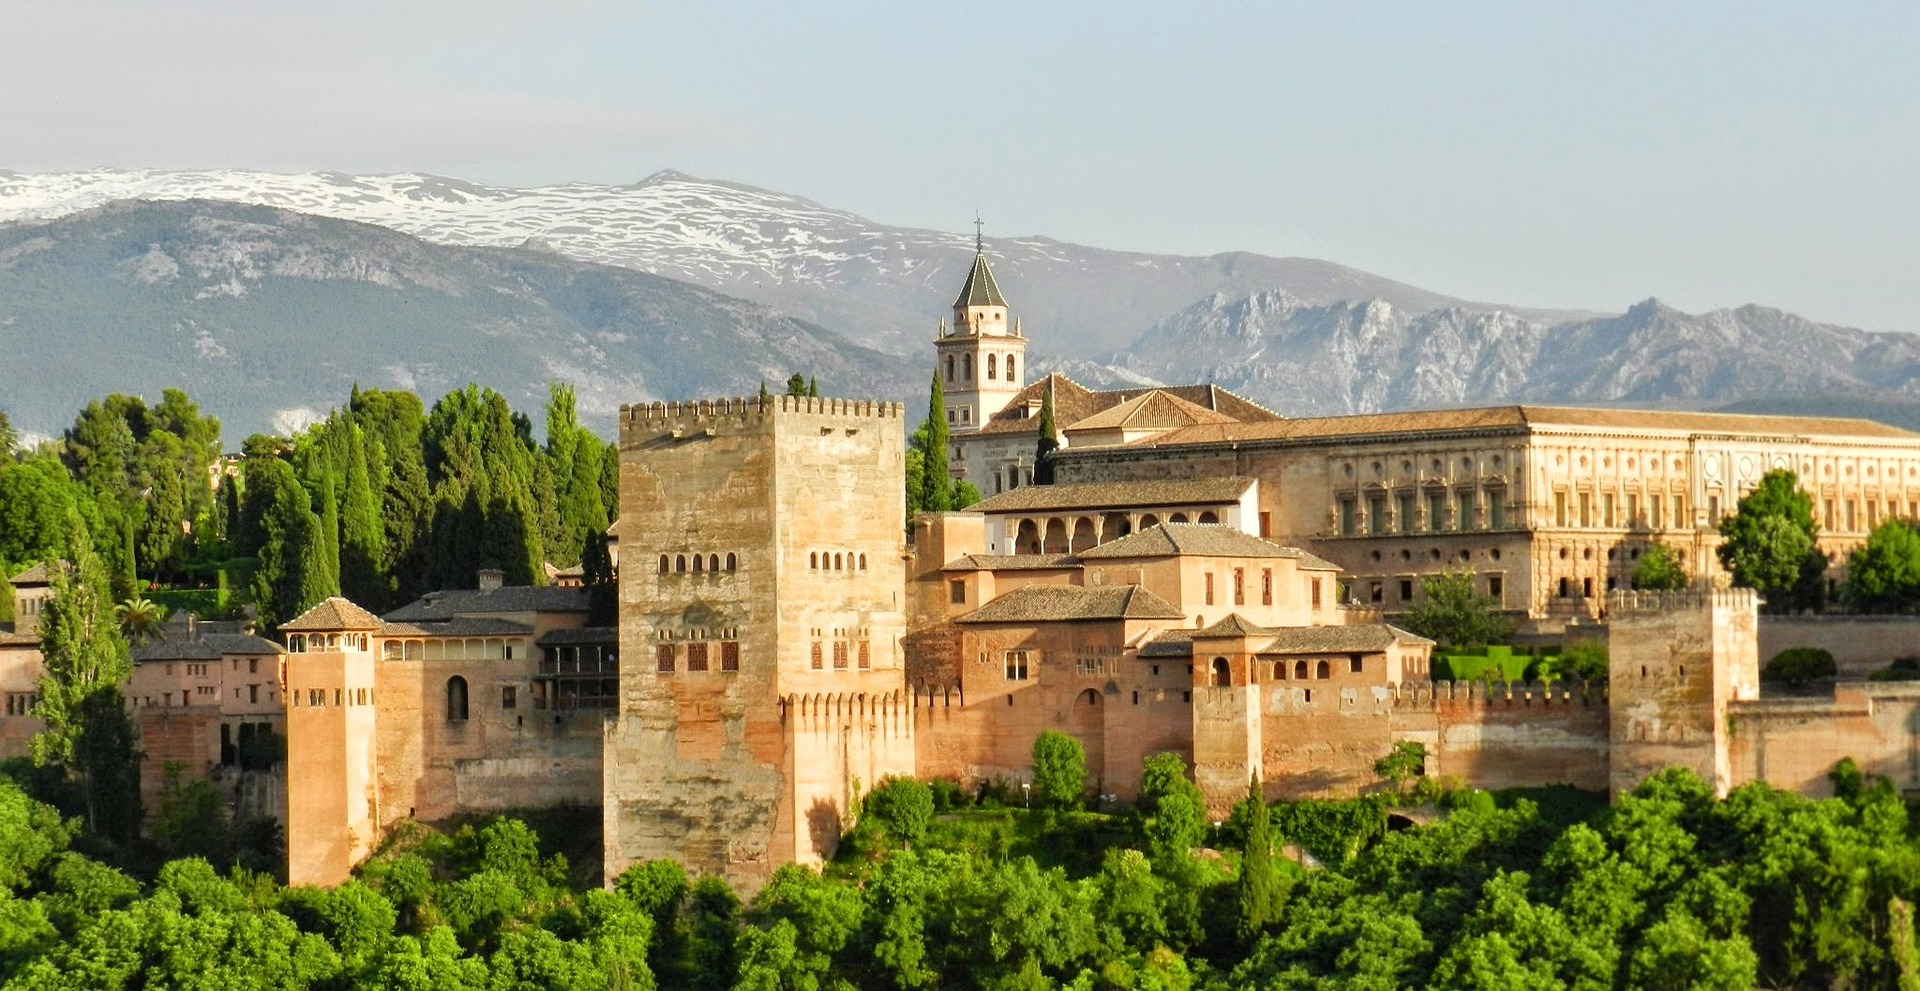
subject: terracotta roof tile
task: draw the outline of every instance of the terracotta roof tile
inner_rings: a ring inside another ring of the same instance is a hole
[[[1163,386],[1101,391],[1091,390],[1063,375],[1054,373],[1028,385],[978,429],[979,434],[1037,434],[1039,423],[1037,409],[1029,415],[1028,407],[1041,401],[1050,383],[1054,391],[1056,425],[1078,424],[1097,414],[1133,399],[1157,392],[1227,416],[1235,422],[1245,423],[1281,420],[1279,415],[1243,397],[1213,385]]]
[[[279,628],[282,632],[364,630],[378,630],[382,624],[380,618],[343,597],[335,596],[324,600],[292,620],[282,624]]]
[[[1174,395],[1166,390],[1154,389],[1144,394],[1127,400],[1065,427],[1065,432],[1117,429],[1171,429],[1198,424],[1237,423],[1234,417],[1207,408]]]
[[[981,571],[1069,569],[1078,566],[1079,560],[1071,555],[1051,554],[998,555],[977,554],[963,556],[943,566],[943,571]]]
[[[589,612],[589,590],[582,588],[519,586],[505,586],[494,590],[451,590],[430,592],[413,602],[391,611],[383,618],[393,622],[432,622],[476,613]]]
[[[1077,483],[1025,486],[987,498],[968,508],[968,512],[997,513],[1049,510],[1141,508],[1193,505],[1224,505],[1238,502],[1254,482],[1251,478],[1232,476],[1194,479]]]
[[[1085,620],[1136,619],[1180,620],[1185,617],[1171,605],[1144,588],[1136,585],[1091,587],[1048,585],[1031,585],[1012,591],[957,619],[961,623],[1030,623]]]
[[[427,637],[446,636],[450,637],[523,636],[533,633],[533,626],[502,619],[482,617],[458,618],[431,622],[383,622],[379,631],[382,636],[420,636]]]
[[[1425,644],[1431,646],[1434,642],[1388,624],[1373,623],[1353,625],[1286,628],[1274,631],[1275,638],[1260,649],[1258,653],[1330,653],[1378,651],[1397,644],[1406,645]]]
[[[50,583],[50,575],[46,564],[42,562],[35,565],[9,579],[9,583],[15,587],[45,585]]]
[[[1236,613],[1231,613],[1224,618],[1204,628],[1192,632],[1191,638],[1252,637],[1274,634],[1275,630],[1253,624]]]
[[[285,648],[279,644],[258,636],[242,634],[209,633],[182,639],[157,640],[132,650],[132,659],[137,662],[216,658],[226,655],[265,655],[286,653]]]
[[[1247,534],[1228,526],[1213,524],[1157,524],[1079,553],[1082,560],[1163,557],[1185,555],[1223,557],[1285,558],[1303,559],[1310,556],[1295,548],[1287,547]]]

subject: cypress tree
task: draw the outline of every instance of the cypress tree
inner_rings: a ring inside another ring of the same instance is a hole
[[[1054,453],[1060,447],[1058,431],[1055,420],[1053,383],[1050,377],[1043,395],[1033,477],[1033,484],[1044,485],[1052,484],[1054,480]]]
[[[370,609],[380,609],[386,605],[385,578],[380,572],[384,551],[384,534],[367,462],[366,439],[358,425],[349,423],[347,427],[348,443],[344,491],[340,513],[340,589],[348,598]]]
[[[320,503],[311,551],[311,560],[304,577],[302,599],[310,605],[340,592],[341,529],[338,503],[332,471],[322,471],[315,483]]]
[[[320,522],[311,509],[311,501],[289,465],[274,457],[250,466],[249,501],[258,505],[261,540],[256,553],[258,563],[252,589],[262,629],[268,629],[296,616],[319,600],[318,592],[324,587],[317,565]]]
[[[29,744],[35,763],[59,768],[80,785],[89,830],[116,839],[129,839],[139,820],[137,774],[133,751],[134,735],[119,688],[132,671],[129,649],[122,635],[111,597],[111,580],[79,513],[69,512],[64,563],[50,568],[51,597],[41,617],[43,667],[34,713],[45,725]]]
[[[589,594],[589,609],[588,626],[613,626],[616,621],[617,592],[613,568],[604,533],[587,532],[581,551],[583,579]]]
[[[609,442],[603,451],[600,461],[600,493],[609,525],[619,518],[619,474],[620,456],[617,442]]]
[[[922,495],[920,506],[922,512],[944,512],[950,510],[952,482],[947,456],[949,433],[945,418],[943,385],[937,370],[933,376],[922,453]]]
[[[1239,935],[1248,944],[1254,943],[1277,918],[1284,893],[1273,862],[1270,811],[1264,799],[1257,774],[1251,777],[1246,801],[1251,814],[1243,852],[1242,865],[1238,881]]]
[[[817,379],[810,376],[808,381],[807,396],[810,398],[819,398],[820,395],[817,384]]]

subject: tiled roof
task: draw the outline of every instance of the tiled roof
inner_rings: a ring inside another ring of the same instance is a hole
[[[1184,619],[1183,614],[1151,592],[1137,585],[1104,586],[1100,587],[1033,585],[1014,590],[957,619],[964,623],[1027,623],[1061,621],[1119,619]]]
[[[1374,623],[1344,626],[1325,626],[1276,629],[1274,640],[1261,648],[1258,653],[1330,653],[1379,651],[1396,644],[1411,645],[1424,644],[1431,645],[1435,642],[1387,624]]]
[[[588,589],[526,586],[506,586],[495,590],[454,590],[430,592],[413,602],[389,612],[384,618],[393,622],[432,622],[470,614],[542,612],[589,612],[589,593]]]
[[[1165,557],[1183,555],[1224,557],[1287,558],[1303,559],[1308,556],[1297,549],[1283,546],[1242,532],[1232,527],[1217,524],[1163,523],[1082,551],[1079,556],[1084,560],[1103,559]]]
[[[322,601],[297,617],[281,625],[279,629],[284,632],[363,630],[378,630],[382,624],[380,618],[343,597],[335,596]]]
[[[1250,478],[1232,476],[1194,479],[1077,483],[1025,486],[987,498],[968,508],[968,512],[995,513],[1062,510],[1169,507],[1195,505],[1224,505],[1237,502],[1255,482]]]
[[[533,632],[533,626],[502,619],[481,617],[457,618],[430,622],[383,622],[379,631],[382,636],[420,636],[424,637],[453,636],[467,637],[528,635]]]
[[[579,644],[618,644],[618,627],[580,627],[550,630],[536,641],[536,645],[543,646]]]
[[[1143,658],[1179,658],[1190,657],[1192,653],[1192,639],[1195,631],[1191,629],[1171,629],[1161,633],[1140,647],[1137,655]]]
[[[1259,423],[1206,424],[1181,428],[1133,443],[1140,447],[1180,446],[1259,441],[1310,440],[1433,431],[1502,430],[1520,431],[1556,427],[1687,432],[1832,436],[1920,440],[1920,434],[1864,419],[1776,416],[1720,413],[1512,405],[1496,407],[1400,412],[1281,420]]]
[[[963,556],[943,566],[943,571],[976,571],[1039,570],[1072,568],[1078,566],[1078,559],[1072,555],[1054,554],[994,555],[976,554]]]
[[[1235,613],[1231,613],[1221,620],[1202,629],[1196,630],[1190,635],[1195,638],[1240,637],[1251,637],[1274,634],[1274,630],[1255,625]]]
[[[1235,418],[1178,397],[1165,390],[1156,389],[1127,400],[1065,427],[1066,432],[1112,429],[1170,429],[1197,424],[1237,423]]]
[[[261,637],[244,634],[206,633],[190,638],[157,640],[132,650],[132,657],[134,661],[193,660],[216,658],[226,655],[264,655],[285,653],[285,648],[279,644]]]
[[[1131,400],[1157,392],[1227,416],[1234,422],[1247,423],[1280,420],[1278,415],[1241,396],[1213,385],[1164,386],[1102,391],[1091,390],[1057,372],[1027,385],[1009,401],[1008,405],[981,426],[977,434],[1029,434],[1037,436],[1039,420],[1037,411],[1029,414],[1028,407],[1040,402],[1050,386],[1054,390],[1055,424],[1076,427],[1095,415]]]
[[[992,306],[1003,307],[1007,305],[990,270],[983,252],[979,252],[974,259],[967,278],[953,305],[956,308],[974,306]]]
[[[45,585],[50,583],[50,575],[46,565],[42,562],[34,565],[21,573],[10,578],[8,583],[15,587]]]

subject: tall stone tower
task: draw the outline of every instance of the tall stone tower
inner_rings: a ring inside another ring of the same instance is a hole
[[[674,858],[699,873],[722,875],[743,891],[757,888],[783,862],[818,862],[832,854],[852,798],[889,774],[913,773],[912,711],[904,680],[903,410],[899,404],[780,396],[763,399],[641,405],[622,408],[620,429],[619,606],[621,697],[604,752],[605,871],[610,879],[640,859]]]
[[[937,365],[942,384],[949,429],[955,433],[971,432],[1006,406],[1023,387],[1026,368],[1026,341],[1017,322],[1009,326],[1008,308],[985,258],[983,241],[976,239],[976,254],[968,276],[954,302],[952,326],[942,324],[936,341]]]
[[[1729,703],[1759,698],[1757,594],[1751,589],[1734,589],[1666,592],[1618,591],[1607,596],[1608,626],[1611,789],[1616,795],[1629,791],[1650,775],[1670,765],[1692,769],[1724,796],[1732,785],[1727,712]]]
[[[286,822],[289,884],[330,887],[347,881],[356,865],[371,854],[380,837],[377,786],[376,667],[371,638],[381,627],[380,619],[341,597],[331,597],[279,627],[289,646],[281,695],[287,702]]]

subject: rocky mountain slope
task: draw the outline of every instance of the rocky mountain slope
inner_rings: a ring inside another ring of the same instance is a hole
[[[491,186],[428,175],[277,174],[232,170],[190,172],[102,171],[56,174],[0,173],[0,223],[47,220],[121,199],[212,199],[251,203],[376,224],[439,243],[472,246],[542,246],[577,260],[635,268],[761,302],[844,333],[870,346],[918,359],[964,278],[974,240],[972,236],[884,225],[792,195],[666,171],[627,186],[572,184],[526,189]],[[1379,299],[1409,313],[1449,306],[1478,311],[1493,310],[1325,261],[1234,253],[1195,257],[1111,251],[1039,237],[991,237],[995,273],[1038,350],[1065,358],[1089,358],[1124,346],[1156,322],[1210,292],[1240,295],[1277,288],[1310,303]],[[1540,312],[1528,315],[1550,321],[1582,314]]]
[[[1920,338],[1819,324],[1782,311],[1754,306],[1695,315],[1683,313],[1650,298],[1618,315],[1552,325],[1503,312],[1477,312],[1452,306],[1414,313],[1378,300],[1316,305],[1279,291],[1235,297],[1215,293],[1167,319],[1103,362],[1076,362],[1062,370],[1100,382],[1215,382],[1294,416],[1520,401],[1641,405],[1680,404],[1704,406],[1790,394],[1885,393],[1920,395]]]
[[[925,396],[920,367],[762,305],[631,269],[578,262],[549,251],[456,247],[429,242],[379,227],[230,202],[112,203],[48,222],[0,227],[0,405],[22,429],[51,434],[66,425],[85,399],[114,391],[157,395],[164,386],[179,385],[225,421],[228,438],[296,421],[344,400],[352,385],[413,388],[430,398],[471,380],[495,387],[521,408],[536,409],[551,378],[575,382],[584,414],[605,432],[619,403],[661,398],[750,394],[799,370],[814,374],[831,393],[904,399]]]

